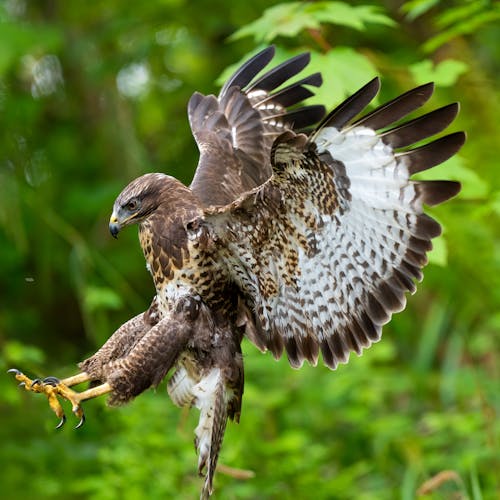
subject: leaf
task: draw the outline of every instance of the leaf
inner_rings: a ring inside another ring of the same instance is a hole
[[[474,1],[461,6],[456,6],[451,9],[447,9],[439,15],[436,19],[436,26],[441,29],[447,28],[457,22],[465,19],[469,19],[475,14],[483,9],[484,5],[483,1]]]
[[[412,75],[415,82],[419,85],[432,81],[434,82],[436,86],[447,87],[455,84],[459,76],[468,70],[468,65],[462,61],[451,59],[444,60],[436,65],[435,66],[429,58],[409,66],[409,70]]]
[[[317,2],[313,3],[299,2],[292,2],[276,5],[265,10],[261,17],[232,34],[229,40],[236,40],[252,35],[257,43],[269,42],[279,36],[294,37],[306,29],[317,29],[324,23],[340,25],[358,30],[364,30],[366,23],[382,24],[388,26],[394,26],[395,22],[381,11],[380,7],[372,6],[353,6],[343,2]]]
[[[355,6],[342,2],[319,2],[308,4],[307,10],[318,20],[323,23],[328,23],[345,26],[359,30],[364,30],[366,23],[380,24],[388,26],[395,26],[396,23],[382,12],[380,8],[376,6]]]
[[[349,47],[337,47],[324,54],[312,53],[311,62],[307,69],[312,73],[316,71],[321,71],[325,83],[318,89],[314,89],[316,95],[308,100],[309,103],[317,103],[324,104],[328,110],[336,104],[352,94],[377,75],[377,71],[375,67],[367,57],[360,53]]]
[[[278,36],[294,37],[301,31],[307,28],[317,29],[320,25],[319,21],[305,11],[305,6],[300,2],[293,2],[289,3],[276,5],[265,10],[261,17],[237,31],[230,37],[230,40],[235,40],[243,38],[247,36],[253,36],[256,42],[269,42]]]
[[[427,12],[439,3],[439,0],[413,0],[407,2],[402,5],[401,10],[402,12],[406,13],[406,18],[411,22]]]
[[[496,7],[489,11],[483,12],[465,19],[465,20],[456,24],[447,30],[441,32],[437,35],[431,38],[422,45],[423,50],[428,53],[434,52],[438,48],[454,38],[463,35],[476,33],[480,27],[486,24],[500,19],[500,6],[497,5]]]

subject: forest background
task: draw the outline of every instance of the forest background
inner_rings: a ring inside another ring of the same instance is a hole
[[[309,73],[320,70],[326,82],[311,101],[333,106],[378,74],[382,79],[381,102],[427,81],[436,81],[435,95],[425,111],[459,100],[462,111],[450,130],[467,130],[468,141],[459,155],[432,171],[432,177],[460,180],[464,187],[458,198],[430,212],[444,225],[444,236],[437,240],[418,292],[384,330],[383,340],[333,373],[322,366],[293,371],[284,358],[279,363],[244,341],[246,384],[241,424],[229,424],[220,461],[225,465],[253,472],[247,480],[220,473],[215,479],[216,499],[390,499],[493,499],[499,496],[499,459],[500,205],[499,147],[500,3],[486,0],[442,1],[437,0],[317,2],[151,0],[132,4],[115,0],[86,2],[3,0],[0,6],[0,496],[4,499],[122,499],[197,498],[200,486],[192,443],[198,413],[178,410],[167,398],[164,384],[121,409],[106,408],[104,398],[86,403],[87,425],[75,432],[70,422],[60,432],[44,398],[23,392],[5,371],[13,366],[33,375],[70,376],[80,360],[94,352],[120,324],[147,307],[154,291],[133,229],[124,231],[117,242],[108,235],[107,223],[114,198],[131,179],[149,171],[164,171],[189,183],[198,158],[187,120],[186,103],[194,90],[217,93],[227,68],[271,42],[277,46],[277,62],[303,51],[313,53]]]

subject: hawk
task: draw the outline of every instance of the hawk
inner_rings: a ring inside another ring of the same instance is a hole
[[[239,421],[244,383],[241,343],[245,336],[262,351],[269,351],[278,359],[285,352],[292,367],[299,368],[305,360],[315,365],[320,357],[331,370],[380,339],[383,325],[405,307],[407,291],[414,293],[434,237],[440,234],[440,225],[423,212],[423,205],[435,206],[460,192],[460,184],[450,181],[413,181],[409,177],[443,162],[458,151],[465,139],[464,132],[456,132],[415,148],[410,146],[444,130],[458,114],[457,102],[401,124],[400,120],[423,105],[433,93],[432,83],[420,86],[359,117],[379,90],[379,78],[375,78],[325,116],[324,106],[300,105],[322,82],[319,72],[291,83],[287,82],[308,65],[310,54],[301,54],[259,75],[274,56],[274,47],[266,48],[246,62],[228,79],[218,96],[195,93],[188,103],[189,122],[201,156],[190,187],[163,173],[148,173],[132,181],[116,198],[108,227],[115,238],[125,226],[138,223],[140,243],[157,292],[148,310],[124,323],[94,355],[79,364],[80,373],[63,381],[53,377],[32,380],[17,370],[12,370],[27,390],[45,394],[62,425],[66,420],[58,397],[71,401],[74,413],[84,422],[82,401],[108,393],[110,405],[123,405],[171,373],[167,391],[175,405],[199,408],[200,418],[195,432],[199,474],[206,474],[200,498],[209,498],[227,419]],[[89,380],[91,388],[79,393],[69,387]]]

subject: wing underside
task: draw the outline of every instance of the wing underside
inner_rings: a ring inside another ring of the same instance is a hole
[[[436,205],[455,195],[460,189],[459,184],[451,181],[411,181],[411,175],[439,164],[454,154],[464,142],[465,136],[461,132],[448,135],[426,145],[411,149],[412,144],[442,131],[455,117],[459,105],[453,104],[398,126],[391,125],[421,106],[432,94],[432,85],[421,86],[380,107],[361,118],[355,118],[377,93],[380,83],[375,79],[327,116],[309,137],[289,131],[276,139],[271,152],[273,175],[269,180],[229,205],[208,210],[207,218],[223,243],[222,256],[232,277],[242,290],[248,309],[253,312],[252,323],[248,325],[248,337],[263,350],[269,349],[278,358],[285,349],[292,367],[300,367],[305,358],[315,365],[321,350],[325,364],[332,368],[347,361],[351,351],[358,353],[380,338],[382,326],[406,306],[405,292],[415,292],[415,280],[422,280],[421,268],[427,263],[426,253],[432,248],[431,239],[440,234],[440,225],[423,212],[423,204]]]

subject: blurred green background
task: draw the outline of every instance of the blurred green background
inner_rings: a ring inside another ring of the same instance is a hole
[[[193,91],[217,92],[223,70],[269,42],[277,45],[277,60],[308,49],[314,55],[309,71],[322,70],[326,82],[312,101],[332,106],[377,74],[382,76],[381,102],[428,80],[436,81],[436,93],[425,111],[459,100],[463,110],[449,131],[466,129],[469,139],[459,155],[426,176],[457,179],[464,184],[460,197],[431,212],[444,225],[444,236],[437,241],[422,285],[405,310],[386,326],[381,342],[333,373],[321,366],[295,371],[244,341],[246,384],[241,425],[229,424],[220,461],[225,465],[254,472],[254,478],[242,479],[219,473],[215,479],[216,498],[233,499],[493,499],[499,498],[499,454],[500,206],[499,145],[500,3],[486,0],[452,1],[427,0],[288,3],[258,0],[209,1],[165,0],[131,3],[117,1],[3,0],[0,4],[0,491],[1,499],[197,499],[200,487],[192,441],[198,415],[175,408],[167,397],[164,384],[121,409],[108,409],[103,399],[86,403],[87,426],[74,432],[72,415],[63,431],[54,431],[56,420],[43,397],[25,393],[5,371],[13,365],[34,376],[74,374],[77,362],[94,352],[120,324],[147,307],[154,292],[134,230],[125,231],[115,242],[106,228],[114,197],[132,178],[149,171],[164,171],[189,183],[198,158],[188,125],[185,106]]]

